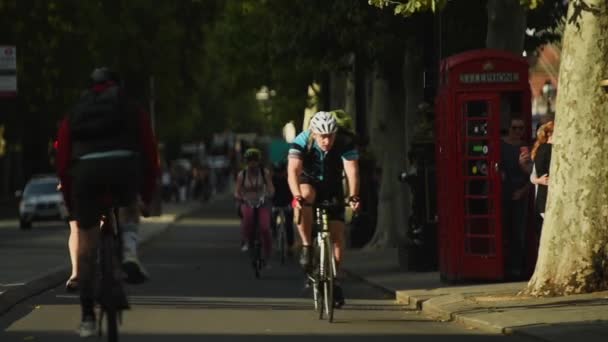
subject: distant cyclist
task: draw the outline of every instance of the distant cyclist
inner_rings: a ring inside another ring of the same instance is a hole
[[[287,177],[287,165],[286,160],[283,160],[274,164],[273,169],[272,181],[275,189],[275,194],[273,202],[273,212],[272,223],[273,231],[276,235],[277,223],[277,218],[279,215],[279,210],[283,210],[285,217],[284,227],[286,235],[287,249],[287,255],[291,257],[294,243],[293,209],[291,204],[293,197],[289,188]]]
[[[351,135],[339,133],[338,125],[334,115],[322,111],[315,114],[311,119],[309,129],[298,135],[293,142],[289,152],[288,177],[290,189],[294,197],[293,204],[294,208],[301,211],[301,222],[298,227],[302,243],[300,263],[306,272],[310,272],[312,258],[311,245],[311,235],[313,214],[312,208],[303,206],[304,203],[313,203],[323,201],[335,202],[339,205],[329,212],[329,223],[336,262],[338,266],[342,260],[345,243],[345,230],[343,202],[345,198],[342,183],[343,170],[347,177],[349,193],[347,200],[353,210],[359,210],[359,172],[358,161],[359,155]],[[344,306],[344,298],[342,288],[337,284],[334,293],[336,307]]]
[[[81,337],[93,336],[96,332],[93,280],[96,248],[100,233],[100,221],[104,208],[101,198],[109,193],[118,207],[132,207],[138,202],[138,192],[143,201],[144,213],[151,201],[159,171],[159,160],[156,141],[153,134],[149,115],[142,109],[127,99],[123,89],[119,85],[117,75],[107,68],[99,68],[94,70],[91,76],[91,84],[61,123],[58,134],[57,153],[57,169],[66,203],[79,228],[78,263],[80,298],[82,314],[79,332]]]
[[[253,240],[252,233],[254,225],[254,209],[246,203],[249,202],[257,202],[260,198],[264,199],[264,205],[258,209],[258,227],[262,243],[264,260],[268,263],[272,247],[272,239],[270,230],[271,210],[271,199],[275,192],[270,173],[261,163],[261,151],[255,148],[249,148],[244,155],[246,166],[237,176],[234,197],[241,202],[240,211],[242,219],[241,225],[242,239],[247,247],[250,248],[249,243]]]

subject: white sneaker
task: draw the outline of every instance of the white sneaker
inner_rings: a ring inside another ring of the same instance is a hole
[[[248,250],[248,244],[243,244],[241,248],[241,252],[247,252]]]
[[[85,320],[80,323],[78,330],[79,335],[81,338],[85,338],[95,336],[97,335],[97,322],[94,320]]]

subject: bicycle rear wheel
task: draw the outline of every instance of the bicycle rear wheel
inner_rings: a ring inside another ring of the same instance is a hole
[[[284,265],[286,261],[286,256],[287,252],[286,247],[286,236],[284,223],[281,223],[278,228],[277,241],[277,247],[281,264]]]
[[[129,305],[122,285],[122,281],[119,277],[119,269],[122,257],[122,239],[120,230],[118,224],[118,210],[111,210],[106,216],[106,220],[101,230],[101,239],[99,249],[100,274],[101,278],[98,301],[101,307],[100,328],[105,314],[107,334],[109,342],[119,342],[119,337],[118,326],[122,310],[128,309]]]
[[[117,342],[119,341],[118,332],[118,312],[114,309],[108,309],[110,310],[106,310],[106,320],[108,335],[108,342]]]

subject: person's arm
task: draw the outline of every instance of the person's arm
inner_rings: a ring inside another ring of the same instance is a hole
[[[532,170],[533,166],[533,162],[531,159],[530,153],[528,152],[524,152],[519,154],[519,166],[522,171],[527,174],[530,174]]]
[[[242,197],[242,190],[243,176],[243,172],[239,172],[237,175],[235,189],[234,193],[234,197],[237,199],[241,199]]]
[[[288,158],[287,172],[288,184],[293,197],[298,202],[297,206],[300,210],[301,206],[300,202],[303,198],[300,189],[300,184],[299,179],[304,167],[303,158],[304,153],[305,153],[310,135],[310,131],[304,131],[297,136],[292,143],[289,151]]]
[[[530,182],[533,184],[538,185],[538,179],[536,171],[535,165],[533,165],[532,171],[530,175]]]
[[[271,198],[274,196],[275,192],[274,183],[273,185],[272,177],[270,171],[264,168],[264,177],[266,185],[267,192],[267,196]]]
[[[349,191],[349,199],[350,205],[354,210],[358,210],[360,205],[359,200],[359,187],[360,183],[359,174],[359,154],[357,150],[353,147],[347,150],[347,152],[342,154],[343,165],[344,169],[347,179]]]
[[[358,160],[343,160],[345,173],[347,177],[348,184],[349,190],[349,197],[359,197],[359,183],[360,185],[359,176],[359,167]]]
[[[149,205],[156,189],[157,180],[160,174],[160,159],[156,139],[153,132],[151,120],[149,114],[142,108],[136,108],[138,116],[139,128],[139,147],[140,145],[143,161],[144,175],[142,187],[140,192],[142,200]]]
[[[303,161],[299,158],[294,156],[290,156],[288,160],[288,166],[287,170],[288,174],[288,184],[291,192],[294,198],[301,198],[299,179],[303,169]]]
[[[56,171],[61,185],[60,189],[63,194],[64,200],[69,211],[71,209],[71,181],[69,175],[69,170],[71,158],[71,139],[69,125],[69,121],[66,115],[60,124],[57,135],[56,156]]]

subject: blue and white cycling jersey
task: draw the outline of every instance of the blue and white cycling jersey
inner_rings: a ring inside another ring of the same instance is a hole
[[[329,181],[338,181],[342,178],[343,164],[343,160],[359,160],[359,155],[353,137],[345,133],[338,131],[335,142],[330,151],[326,152],[322,151],[311,136],[310,130],[306,130],[299,134],[292,143],[289,152],[289,157],[303,159],[303,175],[305,179],[318,182]]]

